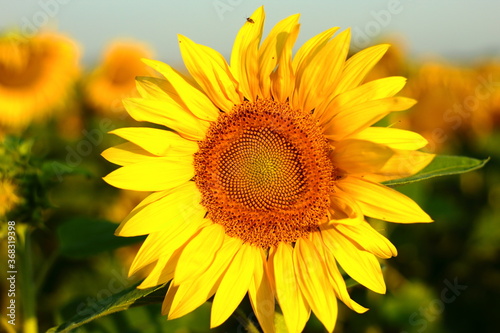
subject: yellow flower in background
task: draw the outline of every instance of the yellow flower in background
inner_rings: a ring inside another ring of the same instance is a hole
[[[130,211],[140,203],[148,194],[147,192],[137,191],[128,191],[120,190],[116,198],[109,200],[100,204],[102,215],[106,220],[114,222],[120,222],[128,215]]]
[[[17,205],[22,202],[22,198],[18,196],[17,190],[18,192],[18,187],[11,181],[7,179],[0,179],[0,217],[4,216],[10,211]]]
[[[73,41],[61,35],[53,33],[43,33],[31,38],[24,37],[16,34],[7,34],[0,37],[0,127],[9,132],[23,129],[32,122],[40,121],[52,115],[55,111],[63,106],[79,73],[78,61],[79,57],[79,50]]]
[[[429,149],[433,152],[443,152],[450,148],[457,140],[458,134],[466,132],[470,127],[472,113],[466,104],[469,98],[474,98],[474,86],[475,74],[471,69],[452,66],[452,65],[429,61],[418,68],[412,75],[412,79],[403,93],[418,100],[412,112],[402,115],[396,115],[391,119],[400,121],[400,126],[407,129],[417,131],[430,142]]]
[[[130,141],[102,152],[105,158],[122,167],[103,178],[110,184],[120,188],[139,191],[154,191],[131,212],[116,231],[119,236],[148,235],[129,270],[131,275],[149,265],[149,274],[139,287],[146,288],[171,281],[161,311],[171,319],[188,314],[213,296],[211,327],[218,326],[230,316],[247,293],[259,323],[265,332],[273,332],[275,298],[279,304],[290,332],[300,332],[313,311],[329,332],[333,331],[337,316],[337,297],[358,313],[368,310],[351,300],[338,265],[355,280],[377,293],[385,293],[386,287],[377,257],[388,258],[397,254],[395,247],[365,221],[364,216],[400,223],[431,222],[430,218],[413,200],[379,182],[413,175],[431,162],[433,155],[415,151],[428,143],[421,135],[404,130],[370,126],[393,111],[402,111],[414,105],[415,100],[394,96],[406,85],[403,77],[390,77],[364,83],[365,76],[389,48],[388,44],[370,47],[347,59],[351,30],[346,30],[333,37],[340,28],[332,28],[310,39],[292,56],[292,49],[299,31],[298,14],[280,21],[261,43],[265,13],[260,7],[241,28],[234,43],[230,64],[216,51],[179,35],[179,43],[184,62],[192,78],[186,78],[163,62],[147,60],[148,64],[165,78],[138,78],[137,87],[142,97],[126,99],[123,104],[134,119],[162,125],[172,130],[139,127],[118,129],[111,132]]]
[[[121,100],[126,97],[136,96],[135,81],[136,76],[151,74],[147,67],[141,60],[141,58],[151,58],[154,54],[145,44],[131,41],[115,41],[108,46],[103,57],[102,62],[89,76],[85,83],[84,91],[86,100],[91,107],[99,113],[107,115],[120,114],[124,111]]]
[[[493,132],[500,130],[500,61],[490,61],[483,64],[477,68],[474,93],[470,98],[471,120],[471,126],[476,136],[485,138]]]

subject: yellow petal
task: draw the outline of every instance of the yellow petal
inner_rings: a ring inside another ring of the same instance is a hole
[[[430,163],[434,159],[435,155],[417,151],[399,150],[394,150],[394,154],[388,162],[377,172],[375,174],[367,175],[363,178],[376,182],[380,182],[407,177],[415,174],[420,171]]]
[[[214,104],[220,109],[226,112],[231,111],[234,105],[242,103],[243,99],[238,90],[238,83],[234,78],[230,71],[229,67],[224,58],[216,51],[208,47],[201,45],[195,43],[186,37],[178,34],[181,52],[185,65],[189,72],[201,87]]]
[[[137,212],[141,210],[150,204],[153,203],[170,194],[171,190],[163,190],[165,191],[156,192],[152,193],[145,198],[132,210],[130,214]],[[124,221],[122,221],[119,226],[115,232],[115,235],[119,236],[119,232],[123,226],[124,225]]]
[[[334,165],[350,174],[361,174],[374,173],[381,169],[393,154],[392,150],[386,146],[363,140],[347,139],[348,140],[343,140],[335,144],[335,149],[331,155]]]
[[[206,212],[205,208],[200,204],[201,200],[201,195],[194,182],[186,182],[186,183],[170,190],[163,196],[157,200],[147,205],[140,205],[130,213],[120,225],[115,234],[121,236],[134,236],[148,234],[164,229],[175,230],[184,226],[184,223],[188,222],[192,219],[198,219],[200,215]]]
[[[374,255],[358,247],[349,239],[337,231],[336,227],[330,227],[326,229],[324,227],[321,231],[324,243],[328,249],[332,252],[335,258],[346,272],[350,276],[359,283],[376,292],[382,294],[386,292],[386,288],[379,262]]]
[[[397,251],[394,245],[385,237],[379,233],[367,222],[364,222],[359,224],[347,226],[348,225],[336,225],[336,229],[344,235],[352,240],[362,248],[367,251],[381,258],[390,258],[397,255]]]
[[[271,98],[271,76],[277,65],[278,66],[282,66],[278,62],[283,52],[288,52],[284,48],[288,46],[290,47],[289,42],[294,42],[298,32],[298,27],[299,13],[288,17],[277,23],[263,42],[259,50],[259,71],[260,97],[266,99]]]
[[[338,268],[334,257],[332,252],[326,247],[323,241],[322,236],[320,232],[315,232],[311,234],[313,243],[320,256],[322,256],[324,262],[329,274],[329,281],[335,293],[336,297],[343,301],[348,307],[355,311],[359,313],[365,313],[368,309],[360,305],[356,302],[351,299],[348,293],[345,281]]]
[[[264,249],[260,249],[260,256],[256,256],[254,274],[249,287],[248,293],[252,308],[258,320],[260,325],[265,333],[275,332],[274,318],[275,310],[275,299],[271,284],[267,270],[266,260],[266,256]]]
[[[127,128],[121,128],[109,132],[123,138],[139,146],[152,154],[159,156],[168,156],[169,153],[176,152],[186,155],[194,154],[198,149],[198,145],[192,141],[186,140],[174,132],[159,129],[142,127],[131,127]]]
[[[251,22],[247,21],[239,31],[235,40],[232,50],[230,62],[233,74],[240,84],[239,90],[243,92],[244,96],[251,102],[255,101],[259,91],[258,62],[258,49],[262,37],[265,15],[263,6],[261,6],[250,16]]]
[[[153,77],[136,77],[136,86],[137,90],[142,97],[147,99],[160,100],[173,104],[176,108],[180,107],[182,108],[186,108],[182,100],[170,82],[164,79]]]
[[[192,311],[201,305],[208,299],[213,296],[220,284],[223,276],[235,255],[241,247],[242,242],[238,239],[226,236],[224,242],[221,248],[217,253],[212,263],[205,272],[196,279],[180,285],[177,285],[174,280],[170,286],[162,306],[162,314],[168,314],[169,319],[179,318]]]
[[[386,186],[363,179],[355,177],[347,177],[336,183],[337,187],[342,191],[353,198],[359,205],[363,211],[364,215],[383,220],[394,222],[405,223],[432,222],[432,220],[413,200],[402,194]]]
[[[298,35],[300,26],[298,23],[290,32],[286,40],[283,50],[279,56],[277,68],[274,69],[270,76],[271,80],[271,91],[273,100],[278,101],[283,103],[287,102],[292,95],[294,90],[295,76],[292,65],[292,49]]]
[[[156,232],[149,235],[141,246],[133,261],[128,273],[129,278],[143,268],[159,260],[160,256],[164,252],[156,251],[151,251],[155,246],[157,244],[161,243],[162,239],[160,236],[164,233],[160,232]]]
[[[215,121],[219,115],[219,111],[209,98],[201,91],[196,88],[181,75],[170,66],[159,61],[143,59],[146,64],[160,73],[171,83],[177,93],[191,113],[200,119],[210,121]]]
[[[388,98],[388,97],[392,97],[398,93],[405,86],[407,79],[403,77],[395,76],[393,77],[387,77],[371,81],[348,91],[338,95],[335,100],[335,104],[339,106],[352,106],[369,101]]]
[[[304,69],[308,67],[313,59],[325,46],[330,39],[340,28],[338,27],[333,27],[317,35],[310,39],[301,46],[294,57],[292,65],[293,65],[294,71],[297,75],[297,82],[301,82],[302,75],[304,71]]]
[[[212,306],[210,328],[217,327],[227,320],[241,302],[248,290],[254,274],[256,256],[261,256],[259,248],[244,243],[236,254],[224,275],[215,295]]]
[[[390,45],[386,44],[382,44],[367,48],[355,54],[346,61],[339,81],[333,93],[334,96],[350,90],[358,86],[369,72],[387,51]]]
[[[133,261],[129,271],[129,276],[131,276],[141,269],[157,260],[162,256],[170,256],[191,238],[201,229],[211,224],[211,221],[204,219],[204,212],[193,215],[188,221],[184,221],[184,223],[167,223],[165,229],[151,233],[144,242]]]
[[[270,264],[272,265],[275,284],[276,296],[283,314],[287,328],[290,333],[301,332],[310,316],[310,308],[303,295],[298,284],[293,262],[293,251],[290,244],[280,243],[275,251],[270,258]]]
[[[340,76],[349,48],[350,34],[350,30],[347,29],[327,43],[311,60],[308,66],[302,69],[301,73],[297,73],[297,80],[296,86],[297,99],[302,101],[301,109],[305,112],[309,112],[316,108],[322,102],[330,96]],[[321,117],[315,109],[315,117]]]
[[[301,238],[296,242],[293,254],[293,260],[295,269],[297,273],[300,288],[305,298],[318,318],[329,332],[333,332],[337,318],[337,314],[338,310],[336,297],[329,279],[327,270],[323,258],[309,239]]]
[[[224,238],[224,228],[220,225],[215,223],[202,229],[185,247],[180,256],[178,264],[175,271],[175,284],[181,284],[191,279],[195,279],[200,275],[205,272],[207,268],[213,261],[216,253],[222,245]]]
[[[333,140],[340,140],[364,129],[370,126],[384,117],[391,112],[396,111],[403,111],[413,106],[416,101],[410,98],[398,97],[390,97],[385,99],[373,100],[356,105],[347,107],[343,106],[339,107],[337,111],[338,113],[331,119],[329,123],[324,126],[324,133],[327,138]]]
[[[169,281],[173,278],[175,268],[182,246],[181,249],[176,250],[172,253],[165,255],[161,256],[153,269],[141,283],[138,287],[140,289],[144,289],[156,286],[165,283]]]
[[[103,178],[109,184],[119,188],[140,191],[160,191],[178,186],[190,180],[194,175],[193,156],[187,156],[181,159],[166,157],[157,157],[149,161],[145,161],[124,166],[112,172]]]
[[[371,81],[345,92],[335,96],[333,99],[327,99],[328,104],[321,105],[321,110],[320,115],[318,118],[321,126],[325,126],[326,124],[331,122],[334,117],[343,110],[347,110],[353,107],[372,101],[385,99],[389,97],[392,97],[402,89],[406,83],[406,78],[402,77],[387,77],[380,79]]]
[[[320,84],[313,90],[316,91],[317,97],[321,102],[315,106],[314,117],[320,118],[324,109],[318,107],[334,97],[335,87],[338,85],[347,56],[349,49],[351,34],[350,28],[342,32],[329,42],[325,48],[319,52],[312,65],[315,63],[321,68],[316,77],[311,82],[315,82],[314,80]]]
[[[157,157],[138,146],[132,143],[128,142],[107,149],[100,154],[107,160],[112,163],[122,166],[128,165],[141,162],[155,161]]]
[[[203,139],[210,123],[201,121],[184,109],[171,103],[158,100],[152,100],[140,98],[129,98],[123,100],[123,103],[130,116],[137,121],[146,121],[165,126],[179,133],[179,134],[187,139],[194,140],[199,140]]]
[[[375,127],[369,127],[348,137],[350,139],[367,140],[379,144],[385,145],[393,149],[414,150],[422,148],[428,144],[427,140],[419,134],[414,132],[395,128]]]
[[[363,213],[357,202],[348,196],[341,194],[337,193],[333,193],[330,197],[330,205],[329,212],[334,223],[342,223],[355,224],[360,223],[364,217]]]

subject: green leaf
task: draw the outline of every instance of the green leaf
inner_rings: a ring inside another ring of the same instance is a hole
[[[95,178],[95,175],[89,170],[82,167],[70,167],[69,165],[62,163],[58,161],[48,161],[43,163],[41,168],[42,170],[43,177],[47,179],[56,179],[56,177],[59,182],[63,181],[63,176],[69,175],[67,176],[78,175],[84,176],[87,178]]]
[[[437,155],[430,164],[418,173],[412,176],[404,178],[383,182],[382,184],[390,186],[401,185],[415,182],[435,177],[465,173],[483,167],[490,159],[481,160],[473,158],[458,156]]]
[[[151,304],[160,303],[163,301],[167,288],[167,284],[162,285],[144,289],[137,289],[137,284],[119,293],[100,301],[101,308],[96,311],[92,308],[88,307],[81,310],[72,318],[67,322],[48,330],[47,333],[65,332],[69,332],[78,327],[98,318],[133,307]]]
[[[113,250],[125,246],[134,244],[144,240],[144,236],[136,237],[120,237],[113,235],[118,225],[114,223],[104,220],[79,217],[67,221],[58,227],[57,232],[60,244],[60,253],[65,256],[75,258],[81,258],[91,256],[101,252]]]
[[[120,332],[152,333],[169,332],[186,332],[197,333],[209,331],[211,304],[206,302],[193,311],[179,318],[168,320],[161,313],[162,303],[134,307],[102,317],[87,323],[72,331],[72,333]]]

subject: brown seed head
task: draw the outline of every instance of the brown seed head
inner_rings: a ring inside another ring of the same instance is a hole
[[[200,149],[195,155],[194,161],[196,173],[195,181],[202,194],[202,203],[208,211],[208,216],[213,222],[223,225],[227,234],[257,246],[265,248],[276,245],[280,242],[294,242],[300,237],[317,230],[319,223],[326,219],[330,196],[337,172],[328,156],[329,146],[316,123],[309,115],[297,110],[292,110],[287,103],[280,103],[270,100],[259,100],[253,103],[248,102],[235,106],[231,113],[221,115],[209,128],[205,139],[199,143]]]

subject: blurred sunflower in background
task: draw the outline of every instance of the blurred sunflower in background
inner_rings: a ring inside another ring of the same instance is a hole
[[[474,96],[474,83],[475,73],[472,69],[464,67],[457,67],[450,64],[434,61],[428,61],[417,68],[412,74],[412,79],[405,89],[405,94],[419,100],[411,112],[401,116],[397,115],[391,119],[401,121],[401,127],[418,131],[430,142],[428,149],[434,153],[441,153],[456,150],[455,146],[459,145],[460,135],[470,130],[471,112],[464,103],[468,96]]]
[[[5,217],[6,213],[12,210],[15,206],[24,200],[18,195],[18,189],[17,185],[8,179],[0,179],[0,217]]]
[[[498,62],[492,59],[480,62],[476,65],[447,62],[442,59],[413,60],[406,55],[404,43],[398,39],[392,38],[391,47],[367,76],[365,80],[372,80],[391,75],[401,75],[409,77],[409,83],[400,93],[419,101],[409,112],[394,114],[390,116],[389,123],[394,124],[401,128],[418,132],[429,141],[426,151],[434,153],[461,154],[464,146],[477,141],[487,141],[498,126],[500,117],[500,96],[497,82],[500,80],[500,67]]]
[[[416,151],[428,143],[423,137],[410,131],[371,126],[391,112],[405,110],[414,105],[414,99],[394,96],[406,85],[404,77],[391,77],[365,82],[365,77],[388,49],[388,45],[373,46],[347,58],[350,41],[350,29],[333,36],[340,28],[329,29],[306,42],[292,59],[292,48],[299,32],[298,15],[291,16],[278,23],[261,43],[265,15],[262,6],[246,22],[236,37],[229,65],[218,52],[179,35],[179,43],[184,62],[192,78],[185,77],[166,64],[151,60],[145,62],[165,78],[141,77],[136,83],[142,98],[125,99],[124,105],[133,119],[165,126],[170,130],[140,127],[119,129],[111,132],[130,141],[102,152],[105,158],[121,167],[104,178],[109,184],[123,189],[154,192],[139,204],[122,223],[116,233],[121,236],[148,235],[130,269],[130,275],[144,268],[150,273],[139,287],[146,288],[171,281],[161,311],[171,319],[190,313],[214,295],[210,327],[218,326],[228,318],[247,293],[259,323],[266,333],[274,330],[274,304],[277,299],[289,332],[301,332],[312,311],[329,331],[333,331],[337,316],[337,298],[359,313],[368,310],[352,300],[337,264],[355,280],[377,293],[385,293],[386,287],[377,257],[388,258],[397,255],[395,247],[365,221],[364,216],[400,223],[431,222],[431,218],[410,198],[379,183],[415,174],[430,163],[434,155]]]
[[[53,33],[41,33],[30,38],[14,33],[6,33],[0,37],[0,132],[17,132],[27,127],[30,123],[42,121],[52,115],[63,107],[70,96],[71,89],[79,74],[79,49],[73,41],[59,34]]]
[[[483,140],[488,140],[489,136],[500,128],[500,60],[491,60],[477,67],[476,74],[476,90],[475,94],[479,103],[476,111],[471,113],[471,125],[475,135]]]
[[[150,74],[150,69],[140,60],[143,58],[149,58],[153,57],[153,52],[146,44],[133,41],[115,41],[107,46],[102,58],[101,64],[96,67],[89,75],[84,83],[84,91],[85,99],[89,106],[98,114],[109,116],[117,116],[122,115],[125,111],[122,105],[121,100],[126,97],[136,96],[135,81],[136,76],[146,75]]]

